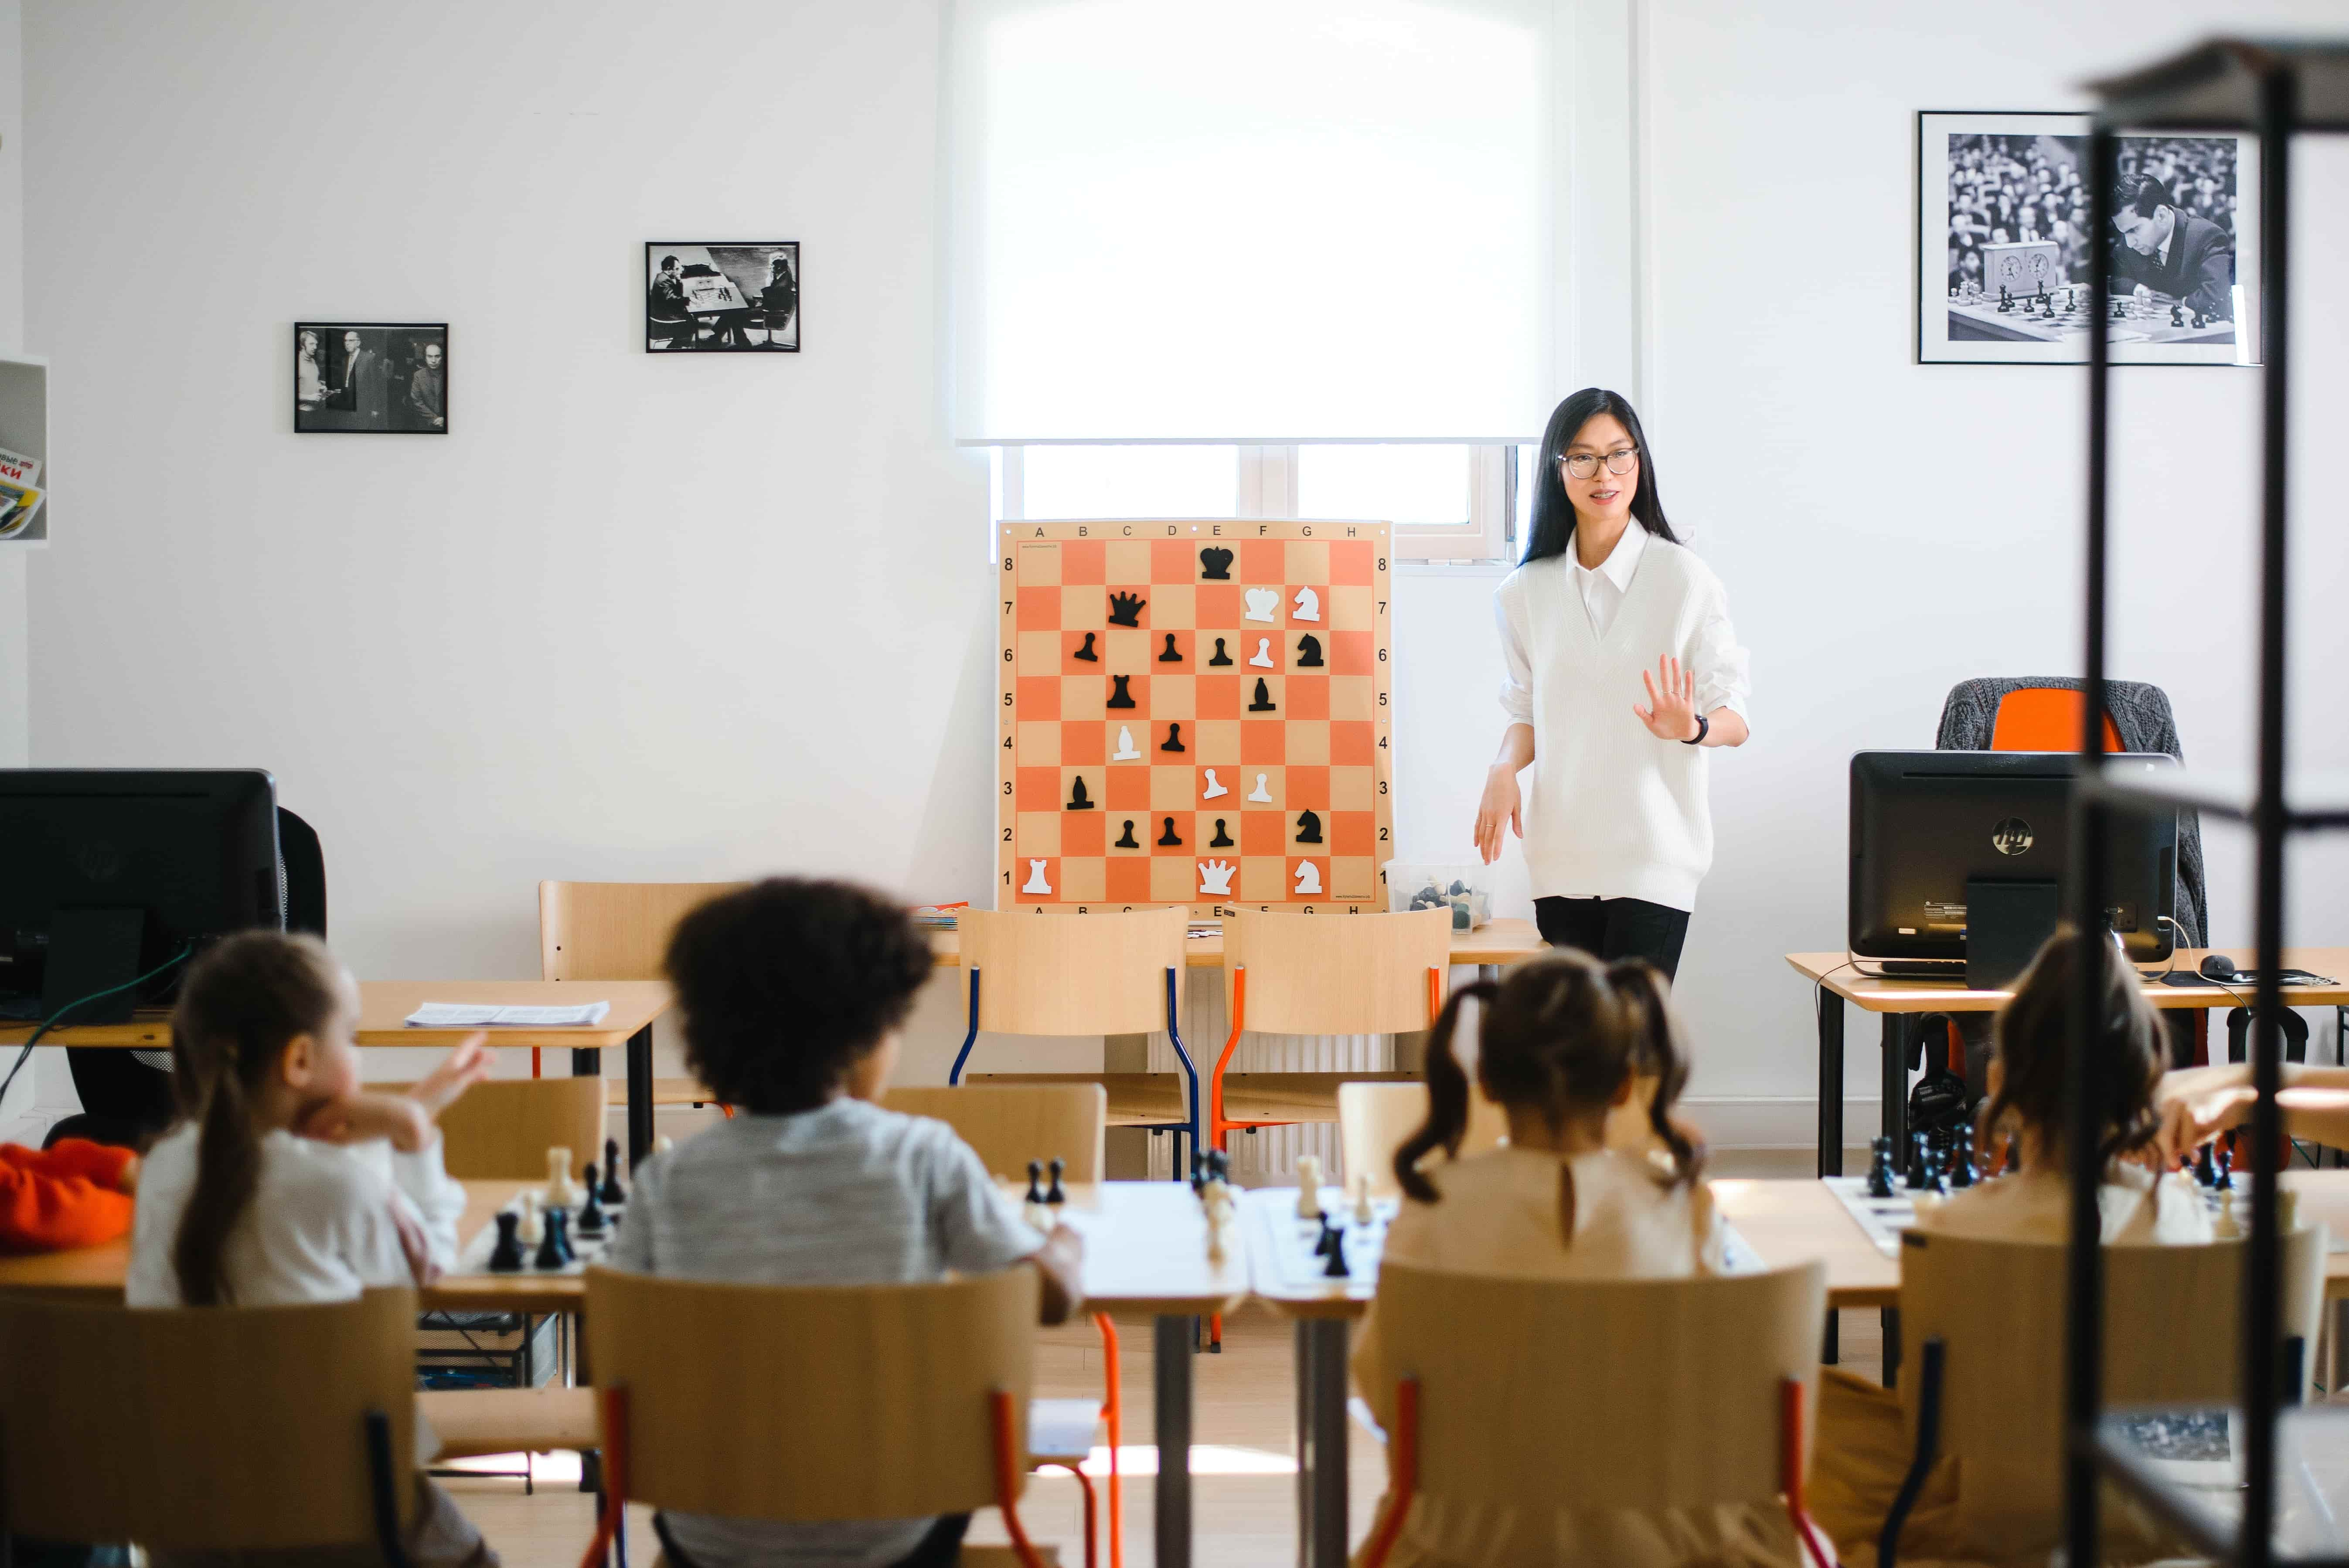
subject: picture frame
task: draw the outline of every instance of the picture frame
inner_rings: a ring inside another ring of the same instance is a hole
[[[2087,115],[2058,111],[1923,111],[1916,116],[1917,363],[2085,364],[2088,356]],[[2118,365],[2248,365],[2259,362],[2260,210],[2258,137],[2213,132],[2169,135],[2124,133],[2119,139],[2119,175],[2136,191],[2108,242],[2116,255],[2107,330],[2110,362]]]
[[[646,242],[646,352],[650,353],[798,353],[802,346],[801,243],[800,242]]]
[[[295,433],[444,434],[448,433],[449,325],[442,323],[295,322],[294,333],[294,428]]]

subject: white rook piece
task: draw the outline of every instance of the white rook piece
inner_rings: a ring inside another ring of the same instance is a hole
[[[1045,874],[1046,860],[1039,859],[1030,859],[1030,873],[1020,892],[1027,893],[1050,894],[1053,891],[1047,882]]]
[[[1319,1219],[1323,1214],[1319,1191],[1321,1172],[1320,1161],[1314,1155],[1301,1155],[1296,1160],[1299,1185],[1298,1213],[1300,1218]]]

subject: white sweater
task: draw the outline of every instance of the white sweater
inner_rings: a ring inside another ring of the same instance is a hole
[[[1495,591],[1495,608],[1507,672],[1500,700],[1511,720],[1535,728],[1536,752],[1526,805],[1525,848],[1534,896],[1630,898],[1689,911],[1713,857],[1706,748],[1655,738],[1631,710],[1647,697],[1640,677],[1666,655],[1677,655],[1695,676],[1697,709],[1745,711],[1746,656],[1728,620],[1724,590],[1712,571],[1687,548],[1642,535],[1636,523],[1625,531],[1634,565],[1610,625],[1599,633],[1575,582],[1572,552],[1519,567]]]

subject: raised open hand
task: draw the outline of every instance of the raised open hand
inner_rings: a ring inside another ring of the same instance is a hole
[[[1699,732],[1693,700],[1694,673],[1685,670],[1676,656],[1666,655],[1659,657],[1657,674],[1652,676],[1643,668],[1640,676],[1649,699],[1646,704],[1633,704],[1635,716],[1659,739],[1684,742],[1693,740]]]

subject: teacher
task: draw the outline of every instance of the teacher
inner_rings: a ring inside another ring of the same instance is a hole
[[[1742,745],[1747,738],[1748,654],[1737,644],[1719,578],[1671,532],[1661,503],[1652,457],[1632,407],[1616,392],[1592,387],[1569,396],[1550,417],[1541,445],[1526,557],[1495,593],[1506,676],[1499,696],[1509,723],[1486,780],[1475,823],[1476,844],[1486,864],[1499,857],[1505,823],[1524,840],[1540,934],[1549,944],[1579,948],[1603,960],[1638,956],[1675,976],[1698,886],[1713,858],[1705,748]],[[1517,774],[1537,763],[1528,797],[1521,794]]]

